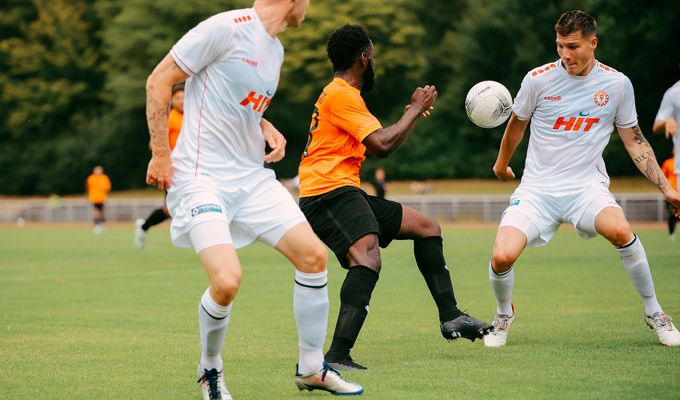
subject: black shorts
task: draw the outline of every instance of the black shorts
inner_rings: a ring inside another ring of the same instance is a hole
[[[368,234],[374,233],[378,235],[380,247],[385,248],[399,234],[402,218],[402,205],[396,202],[369,195],[360,189],[355,187],[348,186],[339,188],[327,193],[316,196],[300,198],[299,203],[302,211],[316,234],[334,253],[343,268],[349,268],[347,261],[347,253],[349,248],[355,241]]]
[[[101,211],[103,211],[104,207],[104,203],[93,203],[93,207],[98,210]]]

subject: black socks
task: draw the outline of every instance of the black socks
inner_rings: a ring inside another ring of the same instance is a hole
[[[439,316],[440,322],[448,321],[454,319],[463,313],[457,308],[457,304],[453,290],[449,271],[447,270],[442,247],[442,238],[438,236],[436,237],[430,237],[414,240],[414,253],[418,267],[425,280],[439,311]]]

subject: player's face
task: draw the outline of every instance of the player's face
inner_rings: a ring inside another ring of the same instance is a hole
[[[558,34],[556,39],[557,51],[561,58],[567,72],[571,75],[587,75],[592,68],[594,61],[594,52],[597,45],[597,36],[584,37],[580,30],[571,33],[565,36]]]
[[[293,0],[293,6],[287,16],[286,21],[290,27],[297,28],[299,27],[304,19],[310,0]]]
[[[183,113],[184,95],[184,91],[182,90],[178,90],[172,95],[171,102],[171,106],[174,110],[175,109],[181,113]]]

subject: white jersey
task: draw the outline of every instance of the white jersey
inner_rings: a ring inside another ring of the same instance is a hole
[[[521,186],[555,190],[579,189],[590,183],[599,182],[608,185],[609,181],[602,154],[615,127],[628,128],[638,124],[632,83],[625,75],[596,61],[596,65],[587,76],[569,75],[559,60],[530,71],[525,77],[513,105],[513,111],[521,121],[530,119],[530,137],[524,173],[521,182]]]
[[[170,53],[176,63],[190,78],[186,81],[183,126],[177,145],[172,155],[174,181],[187,181],[199,176],[221,181],[237,181],[264,171],[265,142],[260,125],[262,115],[267,108],[277,88],[284,52],[280,41],[267,33],[253,8],[224,12],[207,19],[185,34],[173,47]]]
[[[656,116],[655,120],[665,120],[672,117],[676,122],[680,123],[680,81],[679,81],[667,90],[664,95],[658,112]],[[680,134],[673,135],[673,140],[675,152],[675,173],[680,175]]]

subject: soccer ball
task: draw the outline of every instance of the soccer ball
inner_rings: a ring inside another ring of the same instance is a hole
[[[478,126],[484,128],[494,128],[505,122],[511,114],[512,98],[510,92],[500,83],[493,81],[482,81],[473,86],[466,95],[465,106],[467,115],[472,122]]]

